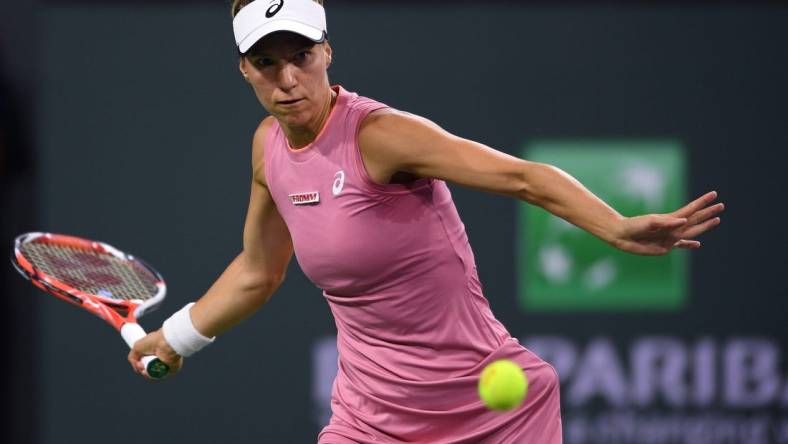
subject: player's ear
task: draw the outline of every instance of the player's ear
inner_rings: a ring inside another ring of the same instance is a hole
[[[242,75],[247,82],[249,81],[249,76],[248,72],[249,68],[249,63],[246,58],[247,57],[242,56],[240,57],[239,58],[239,69]]]
[[[327,64],[326,65],[327,68],[331,66],[333,50],[328,41],[326,41],[322,45],[326,55]]]

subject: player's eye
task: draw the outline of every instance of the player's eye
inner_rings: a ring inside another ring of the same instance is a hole
[[[305,50],[306,51],[301,51],[295,54],[294,59],[294,61],[299,62],[303,62],[307,60],[309,55],[310,55],[310,52]]]
[[[265,67],[274,65],[274,61],[272,58],[266,57],[260,57],[254,60],[254,64],[259,67]]]

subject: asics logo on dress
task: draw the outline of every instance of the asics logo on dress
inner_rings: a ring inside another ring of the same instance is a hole
[[[267,9],[265,14],[266,18],[271,18],[279,12],[283,6],[284,2],[284,0],[273,0],[272,5]]]
[[[345,174],[342,169],[335,174],[332,189],[333,195],[336,196],[340,194],[344,186]]]

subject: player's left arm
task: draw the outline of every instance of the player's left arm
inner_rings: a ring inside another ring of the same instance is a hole
[[[375,176],[388,177],[402,170],[420,177],[434,177],[479,190],[511,196],[541,207],[600,238],[614,247],[636,254],[651,255],[665,254],[675,248],[697,248],[701,245],[694,238],[717,225],[721,220],[714,216],[723,210],[724,204],[710,205],[717,197],[716,192],[707,193],[672,213],[624,217],[587,189],[577,180],[557,167],[518,158],[496,150],[482,144],[453,135],[426,119],[396,110],[386,109],[371,113],[363,123],[359,133],[359,143],[367,169]]]

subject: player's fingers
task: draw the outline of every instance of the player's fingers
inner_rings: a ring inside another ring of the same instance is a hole
[[[168,362],[157,354],[157,358],[168,366],[168,370],[166,376],[158,378],[152,378],[144,367],[144,365],[139,373],[147,380],[151,382],[158,382],[168,378],[179,372],[182,366],[182,357],[179,361]]]
[[[140,359],[141,356],[136,350],[132,348],[127,355],[128,357],[129,362],[134,362]]]
[[[700,248],[701,244],[699,241],[689,240],[680,240],[674,244],[674,248],[695,249]]]
[[[665,215],[652,215],[648,217],[647,230],[653,233],[680,227],[687,223],[687,218],[677,218]]]
[[[170,367],[169,374],[177,373],[183,365],[183,358],[175,352],[168,346],[166,347],[161,347],[157,348],[156,354],[157,358]]]
[[[678,210],[673,213],[674,216],[679,217],[688,217],[703,208],[709,203],[713,201],[717,198],[717,191],[712,191],[707,193]]]
[[[147,354],[141,353],[133,349],[128,355],[128,359],[130,363],[134,368],[136,372],[141,374],[145,370],[145,366],[142,360]]]
[[[158,331],[149,333],[135,342],[132,348],[142,355],[150,354],[156,349],[156,345],[159,340],[158,336]]]
[[[164,363],[170,368],[167,373],[167,377],[171,377],[178,373],[181,369],[183,365],[183,358],[176,355],[176,358],[174,359],[166,354],[156,354],[157,358]],[[147,373],[147,371],[142,372],[146,378],[153,381],[159,381],[162,379],[152,379]]]
[[[688,220],[685,218],[661,218],[658,223],[661,228],[668,228],[668,229],[680,227],[686,224]]]
[[[182,368],[183,364],[183,360],[184,359],[180,358],[176,360],[171,362],[166,363],[169,365],[170,369],[170,375],[173,375],[179,373]]]
[[[720,217],[715,217],[704,222],[700,224],[695,225],[682,232],[680,236],[687,238],[694,238],[718,225],[721,221]]]
[[[712,206],[703,209],[699,211],[692,215],[689,219],[689,224],[693,225],[704,222],[713,216],[722,212],[725,207],[723,203],[719,203]]]
[[[128,353],[127,358],[128,362],[136,373],[141,374],[144,369],[144,367],[140,361],[141,357],[142,356],[133,349]]]

